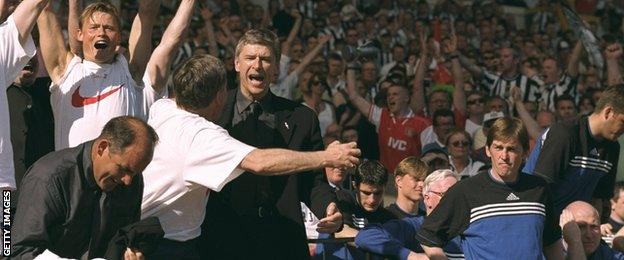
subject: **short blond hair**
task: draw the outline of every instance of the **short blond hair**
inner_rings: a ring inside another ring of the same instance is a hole
[[[426,163],[417,158],[413,156],[411,156],[402,160],[397,166],[395,170],[395,176],[403,176],[408,174],[417,179],[424,179],[427,175],[429,169]]]
[[[80,17],[79,23],[79,27],[82,29],[83,24],[86,19],[90,19],[94,13],[99,12],[106,13],[113,16],[115,22],[118,30],[121,30],[121,25],[120,16],[118,11],[116,7],[107,1],[101,1],[99,2],[95,2],[87,6],[83,11]]]

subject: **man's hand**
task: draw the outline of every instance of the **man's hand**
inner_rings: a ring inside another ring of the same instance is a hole
[[[611,44],[606,47],[605,54],[606,59],[617,59],[621,58],[623,53],[622,46],[618,43],[615,43]]]
[[[139,251],[135,249],[127,248],[125,252],[124,253],[124,260],[144,260],[145,258],[143,254]]]
[[[320,219],[316,230],[320,233],[333,233],[337,231],[343,224],[342,219],[342,215],[337,206],[333,201],[328,206],[326,210],[326,218]]]
[[[318,41],[320,45],[322,45],[328,42],[329,42],[332,37],[331,34],[324,34],[326,35],[322,35],[318,37]]]
[[[407,259],[408,260],[425,260],[429,259],[426,255],[422,253],[418,253],[411,251],[408,256]]]
[[[611,224],[607,223],[606,224],[602,224],[600,227],[601,233],[602,236],[613,235],[613,228]]]
[[[560,226],[562,229],[562,233],[564,240],[568,245],[573,244],[578,244],[581,239],[581,232],[579,227],[575,221],[573,214],[568,210],[564,209],[560,217]]]
[[[361,153],[360,149],[357,148],[357,143],[353,142],[342,144],[338,141],[334,141],[329,145],[325,151],[326,158],[323,167],[328,167],[341,168],[341,169],[354,167],[359,161],[358,157],[359,157]]]

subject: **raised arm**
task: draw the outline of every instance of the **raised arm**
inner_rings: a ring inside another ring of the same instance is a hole
[[[278,175],[284,175],[328,167],[343,168],[349,168],[354,166],[358,163],[358,159],[360,152],[355,142],[342,144],[336,141],[329,145],[325,151],[307,152],[301,152],[283,149],[255,149],[247,155],[239,165],[241,169],[261,175],[273,176]]]
[[[357,89],[356,84],[356,70],[353,68],[347,68],[347,80],[346,85],[348,93],[349,98],[354,105],[364,116],[368,117],[372,104],[360,95]]]
[[[297,9],[293,9],[291,12],[291,16],[295,17],[295,22],[286,40],[282,45],[282,49],[281,53],[284,55],[288,55],[291,47],[292,43],[298,34],[302,24],[303,19],[302,16]]]
[[[133,22],[129,38],[129,70],[135,81],[139,82],[142,78],[149,60],[152,49],[152,33],[155,22],[160,9],[161,0],[141,0],[139,3],[139,10]]]
[[[483,77],[484,72],[482,68],[479,66],[473,63],[466,57],[461,54],[461,53],[458,52],[453,55],[457,55],[459,59],[461,65],[468,70],[471,74],[477,78],[479,78]]]
[[[182,0],[180,5],[174,17],[168,26],[164,33],[161,41],[152,54],[147,66],[147,71],[150,83],[157,93],[161,93],[165,86],[168,75],[170,71],[169,67],[175,50],[183,39],[185,30],[189,27],[190,21],[195,3],[195,0]]]
[[[212,9],[205,7],[200,8],[200,13],[204,21],[204,26],[203,30],[208,42],[209,48],[209,54],[216,57],[219,57],[218,44],[217,46],[216,35],[214,30],[214,26],[212,21],[213,15]]]
[[[54,13],[49,5],[46,6],[37,20],[40,37],[40,48],[45,67],[54,83],[58,84],[69,62],[73,57],[73,55],[69,50],[66,45],[61,31],[61,27]],[[30,14],[26,14],[28,10],[23,10],[21,16],[17,9],[14,15],[16,17],[30,16]],[[27,2],[35,2],[34,0]]]
[[[524,123],[526,127],[530,137],[533,139],[538,139],[543,130],[539,125],[536,120],[532,117],[526,108],[523,102],[520,90],[517,86],[513,86],[511,90],[511,97],[510,95],[512,106],[515,107],[519,117]]]
[[[83,8],[83,0],[69,0],[68,25],[68,39],[70,51],[75,55],[82,56],[82,46],[81,42],[77,38],[78,31],[80,28],[80,15]]]
[[[466,115],[466,96],[464,86],[464,82],[462,70],[461,65],[459,61],[458,56],[450,56],[452,64],[451,71],[454,79],[453,102],[454,107],[459,110],[462,114]],[[445,48],[446,53],[454,53],[457,48],[457,40],[456,35],[452,34],[450,42]]]
[[[583,47],[582,42],[578,40],[571,54],[569,61],[567,65],[567,73],[570,77],[575,78],[578,76],[578,72],[579,68],[580,58],[583,51]]]
[[[324,48],[326,43],[330,40],[331,36],[332,35],[323,35],[319,37],[319,44],[318,44],[303,57],[300,63],[295,69],[292,73],[296,73],[298,74],[302,73],[309,64],[316,58],[320,51]]]
[[[605,54],[607,66],[607,84],[610,86],[620,84],[624,82],[622,76],[619,64],[619,60],[621,59],[623,53],[622,46],[618,43],[615,43],[608,45],[605,51]]]
[[[428,65],[428,48],[426,43],[427,41],[425,34],[421,32],[420,37],[420,57],[419,61],[416,66],[415,76],[413,83],[412,95],[410,101],[410,106],[413,111],[418,112],[423,110],[425,106],[424,78]]]
[[[48,4],[49,0],[24,0],[18,5],[13,14],[13,19],[17,28],[19,32],[19,40],[22,45],[24,45],[29,37],[37,19],[37,18],[47,4]]]

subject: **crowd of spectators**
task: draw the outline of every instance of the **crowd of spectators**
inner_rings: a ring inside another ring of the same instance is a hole
[[[550,125],[593,114],[605,87],[624,83],[621,72],[623,50],[620,42],[624,37],[624,1],[612,0],[527,1],[397,0],[269,0],[265,2],[246,0],[202,0],[194,10],[189,28],[171,61],[169,70],[173,71],[189,58],[208,53],[224,62],[228,89],[236,89],[240,84],[236,69],[237,43],[247,30],[267,28],[275,32],[280,41],[278,69],[270,88],[276,96],[296,101],[316,112],[323,142],[326,147],[335,141],[356,142],[365,160],[356,171],[329,167],[325,171],[329,185],[337,191],[345,226],[336,236],[355,237],[360,229],[373,231],[392,218],[419,217],[417,226],[439,203],[427,201],[431,183],[450,178],[441,195],[458,180],[468,179],[492,167],[486,148],[489,128],[500,118],[519,118],[528,131],[530,150],[542,148]],[[15,83],[33,88],[8,88],[8,97],[11,110],[11,128],[16,171],[24,172],[40,157],[54,150],[54,124],[47,89],[50,83],[41,60],[34,59],[26,66],[38,77]],[[127,49],[133,20],[139,8],[137,1],[120,1],[119,5],[122,32],[120,54]],[[178,1],[163,1],[152,35],[152,46],[158,46],[169,23],[173,19]],[[615,190],[609,222],[601,227],[603,235],[610,240],[624,223],[619,186]],[[66,33],[68,7],[63,3],[53,1],[53,8]],[[347,248],[335,249],[325,246],[314,249],[318,255],[322,249],[341,256]],[[438,179],[424,181],[431,172],[437,172]],[[603,209],[597,209],[604,221],[609,216]],[[395,222],[393,228],[411,224]],[[314,222],[315,217],[305,217],[307,222]],[[533,173],[533,169],[525,168],[525,173]],[[409,233],[413,242],[415,231]],[[369,221],[380,224],[369,226]]]

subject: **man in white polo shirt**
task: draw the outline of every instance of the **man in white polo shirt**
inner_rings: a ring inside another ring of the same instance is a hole
[[[151,108],[148,122],[158,133],[160,140],[155,149],[153,160],[143,172],[145,185],[142,206],[142,218],[153,216],[158,217],[165,232],[165,236],[159,247],[148,259],[169,259],[178,258],[199,259],[195,238],[201,234],[200,227],[204,219],[206,204],[210,191],[220,191],[223,186],[246,171],[261,175],[281,175],[328,167],[348,168],[356,165],[360,152],[355,143],[341,144],[337,142],[330,144],[326,151],[310,152],[300,152],[281,149],[258,149],[247,145],[229,136],[226,130],[211,122],[220,115],[225,99],[226,72],[223,63],[211,55],[194,56],[179,67],[172,77],[174,98],[158,100]],[[320,220],[319,227],[338,224],[342,218],[340,214],[337,218]]]
[[[2,89],[0,92],[0,189],[16,189],[12,147],[10,140],[10,132],[9,113],[6,89],[13,81],[22,69],[35,54],[36,50],[31,34],[33,28],[37,18],[45,5],[47,5],[48,0],[25,0],[16,8],[14,12],[5,22],[0,25],[0,82]]]

